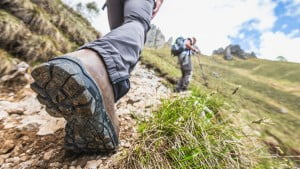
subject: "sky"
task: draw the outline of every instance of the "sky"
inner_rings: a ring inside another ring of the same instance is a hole
[[[284,56],[288,61],[300,63],[300,0],[165,0],[158,14],[152,21],[163,33],[167,40],[171,37],[175,38],[179,36],[190,37],[192,36],[197,38],[197,44],[203,54],[211,55],[212,51],[221,47],[225,48],[228,44],[239,44],[241,48],[248,52],[254,51],[259,58],[275,60],[277,56]],[[92,23],[98,30],[104,34],[108,33],[109,29],[106,10],[100,12],[99,16],[93,19]],[[94,0],[73,0],[68,2],[74,5],[79,2],[89,2]],[[106,0],[95,0],[101,8]]]

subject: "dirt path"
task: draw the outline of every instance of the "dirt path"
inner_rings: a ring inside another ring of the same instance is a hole
[[[155,76],[153,72],[138,64],[136,68],[132,73],[131,82],[131,89],[127,95],[116,104],[119,120],[121,125],[120,140],[120,146],[119,150],[116,154],[104,155],[98,155],[94,154],[88,155],[79,155],[64,151],[63,147],[64,129],[65,122],[64,119],[58,119],[50,117],[45,111],[44,107],[39,104],[35,98],[35,94],[30,90],[28,85],[22,90],[24,98],[16,100],[13,93],[6,95],[1,95],[0,100],[0,143],[0,169],[17,168],[27,169],[38,168],[53,168],[76,169],[84,168],[88,169],[97,168],[111,168],[113,161],[127,149],[131,146],[132,141],[136,138],[136,123],[135,118],[143,118],[149,116],[151,111],[160,104],[160,98],[166,98],[170,96],[171,91],[161,84],[159,78]]]

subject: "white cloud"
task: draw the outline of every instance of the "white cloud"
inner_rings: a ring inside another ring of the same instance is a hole
[[[172,36],[194,36],[198,38],[198,45],[204,54],[211,54],[212,50],[228,45],[230,42],[229,36],[238,36],[238,32],[244,22],[254,19],[259,21],[257,24],[253,24],[254,28],[263,31],[267,30],[273,27],[273,25],[276,19],[273,12],[275,5],[271,0],[213,0],[215,1],[207,0],[173,0],[169,1],[165,1],[160,12],[153,22],[155,24],[159,26],[162,31],[167,37]]]
[[[242,39],[245,38],[245,34],[244,33],[240,33],[238,36],[238,38]]]
[[[262,35],[261,40],[260,57],[262,58],[274,60],[277,56],[284,56],[289,61],[295,62],[299,62],[300,64],[300,52],[299,47],[300,41],[300,37],[292,37],[288,35],[286,35],[280,32],[272,33],[274,32],[267,32]]]
[[[300,34],[300,29],[296,29],[294,30],[289,34],[287,35],[292,38],[293,37],[299,36]]]
[[[250,47],[248,51],[246,52],[254,52],[257,56],[260,52],[259,51],[259,49],[255,43],[254,41],[250,41],[249,44]]]
[[[258,20],[259,22],[251,25],[253,29],[257,29],[262,31],[271,28],[276,18],[273,13],[274,3],[270,0],[213,0],[215,1],[207,0],[172,0],[170,1],[165,1],[160,10],[157,16],[153,21],[162,31],[166,36],[166,38],[170,37],[185,36],[195,36],[198,40],[198,45],[203,53],[210,54],[215,49],[227,46],[230,42],[229,36],[238,36],[238,32],[244,22],[254,19]],[[107,18],[107,10],[101,11],[101,15],[94,19],[93,26],[104,34],[109,32],[109,26]],[[63,0],[68,2],[68,4],[74,5],[80,2],[89,2],[93,0]],[[96,0],[97,4],[100,6],[104,5],[105,0]]]
[[[288,25],[287,24],[283,24],[281,27],[281,29],[284,29],[288,27]]]
[[[291,1],[290,5],[286,7],[287,9],[288,10],[286,15],[289,16],[296,16],[300,15],[300,0],[291,0]]]
[[[159,13],[153,21],[162,31],[167,36],[165,38],[181,36],[195,36],[198,40],[198,45],[204,54],[210,55],[213,50],[218,48],[227,46],[230,42],[229,36],[244,36],[243,34],[239,34],[239,29],[245,29],[242,24],[250,20],[257,20],[247,27],[248,30],[258,30],[263,34],[261,38],[261,45],[258,49],[254,41],[249,41],[250,50],[258,53],[260,58],[273,59],[280,55],[285,57],[290,61],[300,62],[300,57],[299,48],[300,40],[293,35],[300,33],[295,31],[289,35],[285,35],[282,33],[272,33],[271,30],[277,18],[274,13],[274,9],[277,4],[271,0],[200,0],[165,0]],[[109,32],[109,26],[107,18],[107,11],[105,10],[96,18],[92,24],[100,31],[104,34]],[[79,2],[88,2],[93,0],[64,0],[74,5]],[[292,6],[300,5],[300,0],[293,0]],[[100,7],[104,4],[105,0],[97,0],[97,2]],[[297,10],[300,11],[300,6]]]

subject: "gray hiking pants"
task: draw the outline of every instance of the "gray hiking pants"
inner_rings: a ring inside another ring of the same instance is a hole
[[[183,91],[187,90],[191,77],[192,73],[192,67],[191,56],[191,52],[187,50],[180,54],[178,58],[181,69],[182,76],[177,85],[177,90],[179,91]]]
[[[192,74],[192,70],[187,70],[181,69],[182,75],[182,76],[177,85],[177,90],[179,91],[183,91],[187,90],[189,84],[191,79]]]
[[[154,0],[107,0],[107,4],[108,16],[111,32],[93,42],[84,45],[79,49],[89,49],[93,50],[99,54],[104,62],[106,66],[107,71],[114,90],[115,101],[119,100],[123,96],[128,92],[130,88],[130,84],[129,79],[130,73],[138,61],[139,59],[139,55],[144,45],[146,34],[150,28],[150,22],[154,5]]]

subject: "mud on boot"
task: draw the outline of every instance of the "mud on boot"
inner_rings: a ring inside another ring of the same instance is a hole
[[[46,110],[51,116],[58,117],[64,117],[67,122],[65,130],[65,148],[77,152],[94,152],[107,153],[116,151],[118,146],[118,136],[117,136],[109,116],[105,109],[101,92],[95,82],[85,69],[79,60],[69,57],[60,57],[52,59],[48,62],[44,63],[37,67],[32,72],[32,76],[35,81],[31,85],[32,90],[38,94],[37,97],[40,103],[46,105]]]

